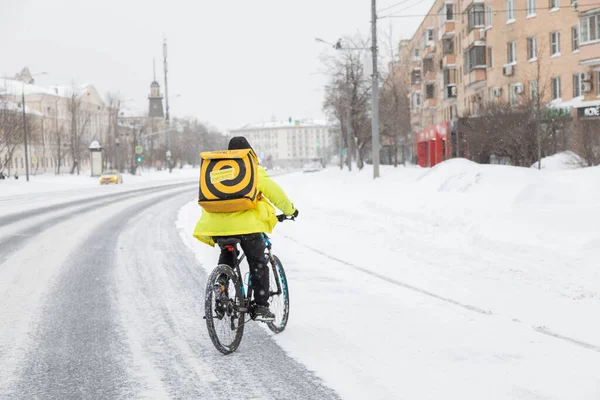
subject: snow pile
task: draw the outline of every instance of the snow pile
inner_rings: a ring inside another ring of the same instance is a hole
[[[542,157],[541,164],[541,168],[547,170],[557,171],[564,170],[581,168],[587,166],[587,163],[580,156],[575,153],[571,151],[567,151],[543,158]],[[536,162],[530,168],[538,168],[538,163]]]
[[[431,169],[382,167],[382,178],[374,181],[370,168],[350,173],[331,167],[318,174],[294,173],[276,178],[300,210],[298,222],[279,224],[272,236],[274,251],[282,260],[290,281],[291,313],[288,329],[274,339],[291,355],[315,371],[345,399],[447,398],[458,399],[600,398],[597,370],[600,366],[600,321],[589,316],[600,315],[600,213],[600,168],[558,171],[476,164],[465,160],[451,160]],[[212,270],[219,252],[195,241],[190,235],[201,210],[193,201],[181,211],[178,223],[185,242],[193,249],[206,271]]]

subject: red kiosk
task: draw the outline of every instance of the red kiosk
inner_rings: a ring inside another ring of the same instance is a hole
[[[422,167],[432,167],[450,158],[449,125],[448,121],[427,128],[416,135],[416,152],[418,159],[418,165]]]

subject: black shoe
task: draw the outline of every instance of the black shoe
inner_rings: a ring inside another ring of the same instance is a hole
[[[257,305],[254,310],[254,319],[258,321],[269,322],[274,320],[275,319],[275,315],[271,312],[268,306],[259,306]]]

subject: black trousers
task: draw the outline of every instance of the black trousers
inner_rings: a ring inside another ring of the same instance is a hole
[[[265,241],[261,233],[254,233],[244,235],[228,236],[228,238],[235,238],[241,240],[241,247],[247,258],[250,269],[250,279],[252,288],[254,292],[254,298],[257,305],[262,306],[268,306],[269,292],[269,274],[267,260],[265,253],[266,246]],[[233,266],[234,262],[233,257],[233,252],[223,249],[219,259],[219,264],[224,264]],[[215,243],[220,237],[213,237]]]

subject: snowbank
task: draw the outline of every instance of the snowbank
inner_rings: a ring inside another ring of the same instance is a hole
[[[571,151],[567,151],[543,158],[542,157],[541,164],[541,168],[547,170],[557,171],[564,170],[581,168],[587,166],[587,163],[580,156],[575,153]],[[538,168],[538,163],[534,163],[530,168]]]
[[[449,398],[458,399],[600,398],[597,370],[600,366],[600,321],[590,316],[600,315],[600,213],[600,168],[554,171],[494,165],[480,165],[464,160],[450,160],[431,169],[382,167],[382,178],[374,181],[370,168],[350,173],[333,167],[315,174],[294,173],[277,179],[300,210],[298,222],[279,224],[272,236],[275,252],[283,261],[290,281],[291,316],[287,331],[274,339],[289,353],[321,376],[346,399]],[[194,241],[190,234],[201,210],[192,202],[181,211],[178,223],[185,241],[208,272],[214,267],[218,251]]]

